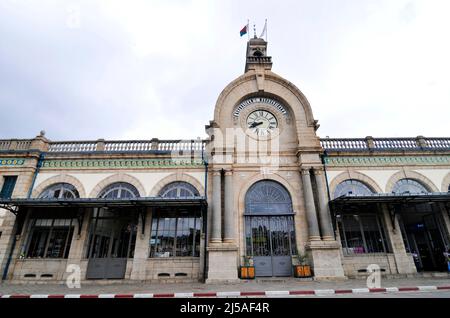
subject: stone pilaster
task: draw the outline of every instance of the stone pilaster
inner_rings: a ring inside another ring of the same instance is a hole
[[[312,265],[314,274],[314,280],[323,281],[329,280],[334,281],[348,279],[345,275],[343,265],[342,266],[341,245],[336,241],[319,241],[311,241],[307,244],[306,249],[309,254],[312,261]]]
[[[307,223],[308,225],[308,233],[310,241],[316,240],[320,240],[320,234],[318,224],[316,209],[315,207],[313,193],[311,183],[309,167],[301,170],[302,179],[303,185],[303,190],[305,203]]]
[[[40,134],[33,139],[32,140],[29,148],[33,150],[48,151],[49,147],[49,141],[45,136],[45,132],[41,130]]]
[[[222,236],[221,229],[222,225],[221,214],[222,216],[221,209],[221,170],[213,170],[212,191],[212,223],[211,240],[210,238],[211,243],[222,243]]]
[[[319,205],[320,227],[322,235],[322,240],[335,240],[334,236],[331,217],[329,208],[328,203],[328,198],[325,189],[326,189],[324,177],[323,168],[314,168],[314,172],[317,188],[318,199]]]
[[[237,262],[238,258],[237,256],[238,251],[237,247],[229,244],[219,244],[212,246],[208,247],[208,275],[206,283],[217,283],[238,282],[238,266]]]
[[[392,220],[390,215],[389,210],[386,204],[380,204],[383,214],[384,219],[386,226],[386,230],[394,256],[398,274],[412,274],[417,272],[417,270],[412,256],[407,254],[400,228],[397,216]]]
[[[450,235],[450,218],[448,210],[445,205],[444,203],[440,203],[439,207],[441,212],[441,215],[443,220],[443,224],[445,228],[447,233],[444,234],[449,235]],[[449,238],[450,240],[450,237]]]
[[[80,233],[79,235],[78,232],[79,226],[78,221],[75,221],[74,232],[73,234],[66,266],[73,265],[78,265],[83,272],[81,264],[82,259],[86,257],[89,234],[90,227],[91,223],[93,210],[92,208],[87,208],[84,212],[82,216],[82,223]],[[65,272],[63,276],[65,280],[72,272]],[[85,279],[86,273],[81,272],[81,280]]]
[[[2,234],[0,237],[0,282],[2,279],[3,273],[6,265],[13,242],[17,237],[13,235],[15,231],[17,226],[16,222],[16,218],[10,211],[0,209],[0,215],[2,215],[0,222],[0,227]]]
[[[146,279],[146,271],[147,263],[149,255],[149,246],[151,233],[151,208],[147,208],[143,213],[145,213],[145,225],[141,217],[139,217],[134,255],[130,279],[133,280],[142,280],[142,281]],[[144,226],[144,235],[142,232],[142,226]]]
[[[233,179],[233,172],[229,170],[225,171],[224,194],[224,210],[225,208],[224,215],[224,242],[229,243],[234,242],[234,235],[235,237],[234,228],[234,210]]]
[[[239,249],[233,244],[222,244],[221,221],[221,170],[213,170],[212,217],[212,230],[210,242],[207,247],[208,257],[208,271],[206,283],[219,283],[234,282],[238,281],[237,254]],[[233,241],[234,236],[233,223],[232,186],[231,188],[232,178],[231,171],[226,171],[225,176],[225,224],[225,243]]]
[[[86,252],[85,249],[87,243],[89,232],[90,223],[92,216],[92,209],[88,207],[84,212],[82,216],[82,225],[79,236],[78,234],[79,226],[78,221],[75,221],[74,232],[69,252],[68,259],[73,261],[77,260],[78,262],[84,257]]]
[[[13,252],[11,258],[8,268],[8,273],[6,279],[10,279],[13,278],[14,270],[17,261],[20,257],[21,253],[25,253],[25,245],[28,238],[31,221],[30,217],[32,212],[32,208],[29,208],[21,213],[26,213],[25,219],[22,226],[21,231],[16,233],[18,226],[17,217],[16,218],[10,234],[6,252],[4,260],[4,264],[2,264],[2,269],[0,277],[2,277],[5,269],[6,268],[11,250],[13,247]],[[17,233],[14,235],[12,234]]]

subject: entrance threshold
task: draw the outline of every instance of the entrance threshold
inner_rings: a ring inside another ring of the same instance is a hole
[[[257,283],[277,283],[296,282],[303,282],[301,281],[309,282],[314,281],[314,278],[312,277],[303,278],[289,277],[259,277],[261,278],[256,278],[253,280]]]

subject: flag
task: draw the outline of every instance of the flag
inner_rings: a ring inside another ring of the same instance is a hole
[[[247,34],[248,30],[248,24],[244,26],[240,31],[240,35],[241,37],[246,34]]]
[[[265,34],[266,36],[267,30],[267,18],[265,21],[265,24],[261,34],[259,38],[263,38],[264,36]]]

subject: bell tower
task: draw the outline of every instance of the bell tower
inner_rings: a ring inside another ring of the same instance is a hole
[[[272,66],[272,58],[269,56],[267,56],[267,42],[263,39],[259,38],[255,37],[249,40],[247,44],[246,63],[245,68],[245,72],[251,70],[255,70],[258,68],[262,68],[265,70],[271,70]]]

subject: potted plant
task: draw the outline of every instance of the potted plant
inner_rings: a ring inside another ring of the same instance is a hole
[[[313,277],[312,276],[311,266],[308,263],[308,259],[305,254],[300,254],[298,255],[293,257],[293,261],[294,277],[301,278]]]
[[[254,259],[250,256],[245,256],[244,261],[244,265],[239,267],[239,277],[242,279],[254,279],[255,277],[255,270],[253,260]]]

